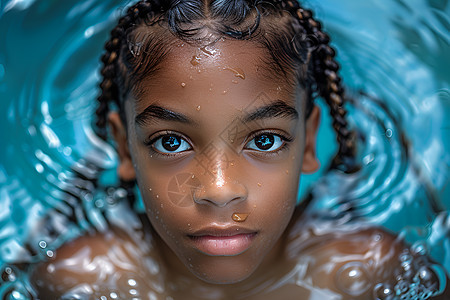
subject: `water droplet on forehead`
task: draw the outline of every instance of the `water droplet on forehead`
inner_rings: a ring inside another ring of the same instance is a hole
[[[197,66],[200,62],[200,58],[194,55],[191,60],[190,62],[193,66]]]

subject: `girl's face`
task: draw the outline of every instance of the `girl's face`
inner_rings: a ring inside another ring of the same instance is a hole
[[[291,219],[296,203],[300,175],[302,171],[313,172],[318,166],[315,157],[315,134],[320,113],[316,107],[306,123],[304,117],[305,95],[280,77],[274,77],[263,60],[268,58],[264,51],[250,42],[223,40],[201,49],[182,43],[174,47],[156,74],[141,83],[139,95],[125,104],[127,125],[125,130],[116,114],[111,114],[110,120],[117,143],[120,158],[119,175],[124,179],[136,178],[150,220],[155,230],[170,249],[165,254],[173,269],[183,273],[188,269],[199,278],[210,283],[232,283],[242,281],[258,270],[264,272],[273,266],[282,248],[282,235]]]

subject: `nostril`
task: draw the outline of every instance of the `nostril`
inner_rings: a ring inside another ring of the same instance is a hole
[[[230,204],[234,203],[238,203],[243,201],[247,199],[247,189],[241,184],[237,182],[232,183],[228,183],[222,186],[218,187],[217,185],[213,184],[207,186],[203,186],[194,192],[194,202],[198,204],[207,205],[213,205],[217,207],[224,207]]]

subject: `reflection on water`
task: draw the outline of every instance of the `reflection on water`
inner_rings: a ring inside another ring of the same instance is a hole
[[[94,228],[103,229],[109,226],[107,218],[119,197],[116,190],[105,188],[116,184],[114,168],[116,159],[113,149],[96,138],[91,128],[94,100],[98,92],[98,59],[108,32],[124,5],[123,1],[26,1],[8,0],[0,3],[0,110],[2,114],[0,140],[4,141],[0,150],[0,298],[25,299],[33,295],[27,274],[28,263],[38,262],[52,256],[54,250],[63,243]],[[303,192],[314,182],[311,193],[314,197],[308,208],[309,214],[324,220],[338,220],[342,223],[365,223],[382,225],[399,234],[412,244],[424,245],[432,258],[450,271],[449,213],[450,199],[449,181],[450,152],[449,135],[450,93],[449,89],[450,49],[450,5],[448,1],[419,0],[415,1],[340,1],[339,7],[331,0],[307,0],[307,5],[316,11],[330,33],[337,48],[345,82],[352,89],[351,121],[359,132],[361,171],[349,176],[333,171],[327,173],[326,164],[333,152],[328,145],[333,136],[326,115],[319,135],[318,146],[319,156],[324,166],[319,173],[305,178]],[[428,278],[429,270],[415,265],[407,289],[401,284],[392,287],[378,286],[376,293],[410,291],[413,283]],[[353,265],[342,269],[342,274],[357,274],[364,283],[365,271]],[[354,288],[341,281],[342,288],[354,293]]]

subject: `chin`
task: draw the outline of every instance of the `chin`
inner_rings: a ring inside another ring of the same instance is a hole
[[[243,260],[237,257],[212,257],[207,261],[187,268],[197,277],[203,281],[212,284],[235,284],[244,281],[252,275],[258,266],[258,263],[253,263],[247,259]]]

